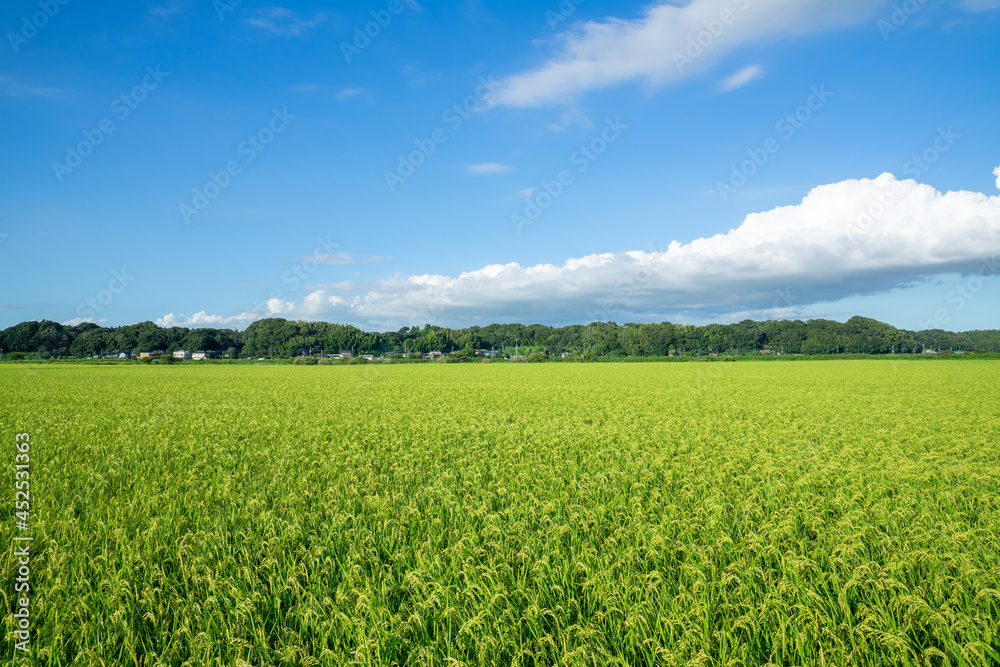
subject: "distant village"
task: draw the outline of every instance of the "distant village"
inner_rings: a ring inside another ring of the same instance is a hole
[[[355,359],[367,361],[379,361],[394,358],[433,360],[447,359],[454,356],[466,356],[465,351],[453,351],[449,352],[435,351],[424,353],[401,351],[378,354],[357,354],[351,349],[334,352],[321,351],[318,355],[309,350],[301,350],[299,356],[324,358],[332,360]],[[205,361],[215,359],[230,359],[230,354],[226,352],[177,350],[169,354],[177,360]],[[153,359],[161,357],[168,353],[162,351],[143,351],[136,353],[124,352],[109,355],[97,356],[93,358],[118,359]],[[504,354],[496,350],[477,349],[473,351],[475,357],[487,359],[494,358],[510,359],[515,355]],[[266,358],[244,353],[233,353],[232,359],[263,360]],[[574,354],[567,351],[556,356],[562,358],[569,358]]]

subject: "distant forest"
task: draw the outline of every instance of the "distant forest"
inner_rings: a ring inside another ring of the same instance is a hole
[[[405,327],[393,332],[367,332],[349,325],[320,322],[289,321],[278,317],[255,322],[242,332],[229,329],[160,327],[151,322],[108,328],[89,323],[67,326],[51,321],[23,322],[0,332],[0,350],[45,358],[65,356],[86,357],[142,352],[205,351],[232,356],[236,354],[272,357],[287,357],[351,349],[357,354],[417,353],[486,350],[494,349],[504,354],[542,352],[555,356],[566,352],[593,357],[656,357],[718,353],[751,354],[767,349],[788,354],[867,354],[920,353],[927,349],[946,351],[1000,351],[1000,330],[954,333],[941,330],[907,331],[867,318],[855,317],[843,323],[821,319],[805,321],[789,320],[696,326],[667,323],[627,323],[599,322],[561,327],[539,325],[501,324],[454,329],[434,326]]]

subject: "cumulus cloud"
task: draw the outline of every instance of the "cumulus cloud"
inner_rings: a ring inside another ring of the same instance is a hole
[[[476,175],[493,175],[506,173],[511,170],[511,167],[502,164],[494,163],[486,163],[469,166],[467,170],[469,174]]]
[[[997,182],[996,180],[997,188],[1000,189],[1000,166],[999,166],[994,170],[993,174],[997,176]]]
[[[762,68],[758,65],[750,65],[730,75],[723,80],[721,87],[724,92],[728,92],[740,88],[761,77],[763,72]]]
[[[676,241],[659,250],[596,254],[552,264],[522,266],[515,262],[488,266],[458,275],[395,275],[369,283],[347,282],[325,285],[312,291],[300,305],[283,302],[281,310],[299,318],[335,320],[386,327],[426,322],[466,324],[501,320],[571,322],[611,319],[621,322],[662,320],[683,312],[687,318],[731,320],[733,312],[788,317],[813,304],[907,288],[936,274],[986,272],[1000,274],[1000,196],[966,191],[940,192],[930,186],[884,174],[872,179],[848,180],[815,188],[799,203],[749,215],[730,232],[683,243]]]
[[[515,107],[532,107],[569,103],[585,92],[631,81],[640,81],[656,88],[711,69],[731,52],[746,46],[786,36],[840,28],[862,23],[884,4],[883,0],[726,0],[692,0],[681,7],[671,2],[658,2],[647,9],[641,18],[631,20],[615,18],[579,24],[558,38],[554,55],[541,67],[506,78],[492,99],[493,104]]]
[[[158,326],[166,328],[175,327],[198,328],[232,328],[241,329],[258,320],[267,316],[255,311],[249,311],[233,316],[212,315],[203,311],[190,316],[178,315],[170,313],[154,321]]]
[[[233,328],[242,329],[255,321],[269,317],[277,317],[292,316],[300,308],[295,303],[276,298],[269,299],[264,307],[247,310],[235,315],[220,315],[210,314],[205,311],[198,312],[191,316],[170,313],[154,321],[160,327],[217,328]]]

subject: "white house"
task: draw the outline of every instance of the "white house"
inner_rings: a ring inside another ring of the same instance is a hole
[[[183,350],[180,350],[173,352],[173,357],[180,359],[191,359],[191,352]]]
[[[196,351],[191,354],[190,357],[193,360],[205,360],[209,358],[209,354],[204,351]]]

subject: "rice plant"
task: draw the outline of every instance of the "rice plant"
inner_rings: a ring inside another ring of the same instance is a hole
[[[893,363],[860,361],[750,364],[102,367],[0,366],[0,405],[5,443],[24,430],[32,437],[32,665],[354,665],[359,666],[852,665],[986,665],[1000,661],[1000,366],[989,362]],[[3,555],[3,656],[13,656],[14,558]],[[7,543],[13,528],[13,486],[5,483],[2,531]]]

